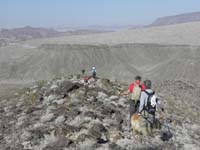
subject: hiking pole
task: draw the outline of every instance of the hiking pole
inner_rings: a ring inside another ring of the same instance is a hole
[[[162,126],[163,124],[163,126],[168,128],[169,131],[170,129],[174,131],[175,131],[175,129],[171,127],[166,123],[161,123]]]
[[[170,133],[170,129],[169,125],[165,124],[166,123],[162,123],[160,124],[167,128]]]
[[[152,121],[148,119],[149,118],[141,114],[140,116],[141,116],[148,122],[152,124],[154,123]]]
[[[165,121],[160,124],[165,127],[166,129],[167,127],[168,132],[172,132],[169,130],[173,128],[170,128],[168,124],[167,124],[165,120],[163,120]]]
[[[175,130],[173,128],[169,127],[169,125],[165,123],[162,123],[160,124],[167,128],[169,132],[171,132],[170,129],[173,130]],[[149,118],[141,114],[142,117],[148,122],[152,124],[155,122],[152,122],[152,121],[148,119]]]

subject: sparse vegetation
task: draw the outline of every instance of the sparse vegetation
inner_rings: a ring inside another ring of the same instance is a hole
[[[24,102],[26,106],[31,106],[35,104],[38,99],[38,97],[36,93],[29,92],[25,94],[24,98]]]
[[[47,84],[47,80],[38,80],[37,82],[36,80],[36,85],[40,88]]]

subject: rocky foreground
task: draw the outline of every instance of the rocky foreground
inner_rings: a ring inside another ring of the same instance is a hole
[[[91,79],[86,83],[78,76],[65,77],[58,78],[48,82],[44,81],[39,81],[32,87],[21,90],[14,95],[13,98],[0,100],[0,150],[68,150],[72,149],[81,150],[99,149],[125,150],[136,149],[141,150],[158,149],[162,150],[185,149],[195,150],[200,148],[200,137],[199,100],[200,88],[180,81],[176,81],[172,82],[168,81],[158,84],[156,89],[163,102],[165,109],[164,122],[166,123],[160,129],[156,129],[151,136],[137,135],[133,134],[129,124],[129,108],[128,100],[124,97],[119,97],[120,92],[127,87],[127,85],[105,79]],[[170,127],[171,138],[165,138],[165,133],[169,133],[166,125]]]

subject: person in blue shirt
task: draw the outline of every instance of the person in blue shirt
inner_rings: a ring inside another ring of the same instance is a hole
[[[94,67],[93,66],[91,71],[92,73],[92,77],[95,78],[96,78],[96,68]]]

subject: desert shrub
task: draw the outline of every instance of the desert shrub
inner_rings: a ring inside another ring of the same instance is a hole
[[[30,106],[35,104],[37,99],[38,98],[36,93],[27,93],[24,98],[24,101],[27,106]]]
[[[36,83],[40,88],[44,86],[46,83],[47,85],[47,81],[45,80],[39,80],[37,81],[36,82]]]
[[[19,96],[25,95],[24,94],[28,91],[30,91],[30,88],[25,87],[23,88],[18,90],[17,92]]]

